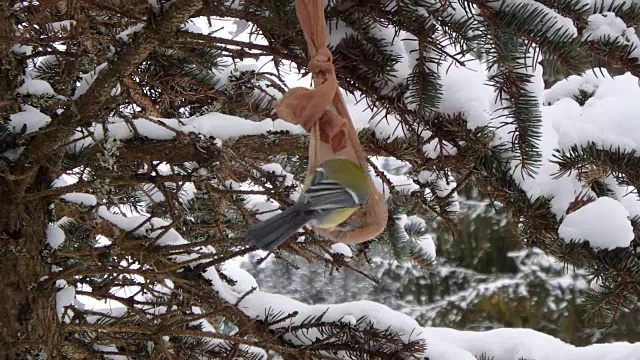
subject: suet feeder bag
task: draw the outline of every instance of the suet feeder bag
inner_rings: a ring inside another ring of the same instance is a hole
[[[276,104],[276,112],[281,119],[301,126],[310,133],[308,175],[323,161],[334,158],[346,158],[355,162],[367,173],[368,167],[365,154],[343,99],[339,91],[331,52],[326,45],[326,25],[322,0],[296,0],[295,5],[296,11],[308,48],[310,61],[309,68],[312,74],[314,88],[292,88]],[[349,218],[350,229],[329,231],[322,229],[315,229],[318,233],[333,240],[349,244],[361,243],[370,240],[382,232],[386,226],[388,213],[383,195],[378,192],[370,176],[369,179],[369,200]]]

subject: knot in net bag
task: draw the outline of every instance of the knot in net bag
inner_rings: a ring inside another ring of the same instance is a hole
[[[343,99],[339,91],[331,52],[326,45],[326,27],[322,0],[296,0],[295,5],[298,18],[306,40],[310,57],[309,69],[313,77],[314,89],[302,88],[291,88],[276,105],[276,111],[281,119],[301,126],[310,133],[308,175],[323,161],[334,158],[346,158],[356,163],[366,172],[368,168],[365,153],[361,145]],[[384,197],[377,190],[369,176],[368,180],[369,198],[365,205],[356,211],[348,221],[350,225],[349,229],[332,230],[314,229],[320,234],[335,241],[350,244],[361,243],[373,238],[382,232],[386,225],[388,215]]]

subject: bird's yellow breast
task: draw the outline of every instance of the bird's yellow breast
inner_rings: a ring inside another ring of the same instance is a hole
[[[342,208],[344,209],[339,209],[328,211],[326,215],[319,219],[317,221],[313,226],[323,229],[331,229],[336,227],[348,219],[358,208]]]

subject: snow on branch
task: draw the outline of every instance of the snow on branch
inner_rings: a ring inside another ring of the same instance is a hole
[[[532,330],[522,329],[501,329],[484,332],[460,331],[442,328],[422,327],[410,317],[380,304],[367,301],[359,301],[340,304],[308,305],[281,295],[260,291],[252,276],[233,263],[228,262],[222,265],[225,278],[234,281],[234,286],[223,280],[218,270],[213,265],[205,269],[202,274],[210,283],[213,290],[227,303],[237,305],[240,311],[250,318],[261,321],[280,334],[287,345],[297,347],[304,346],[317,347],[321,353],[334,353],[338,358],[357,348],[342,348],[339,344],[348,344],[332,330],[349,331],[354,335],[363,330],[370,335],[377,331],[385,339],[395,333],[400,341],[394,345],[398,351],[409,344],[414,351],[421,344],[426,344],[426,350],[419,356],[433,360],[465,359],[473,360],[482,355],[499,360],[539,359],[544,360],[564,359],[589,360],[630,360],[640,349],[640,344],[617,343],[611,344],[597,344],[584,347],[575,347],[550,336]],[[129,218],[110,213],[105,210],[100,213],[123,230],[130,230],[148,219],[143,217]],[[158,239],[160,246],[182,244],[186,241],[174,230],[170,230]],[[151,224],[166,225],[152,218],[148,224],[139,229],[139,233],[153,235]],[[216,333],[210,323],[199,321],[205,332]],[[172,286],[165,286],[163,292],[172,292]],[[246,348],[247,352],[260,351]],[[318,344],[331,344],[330,348]],[[173,261],[182,261],[174,257]],[[147,311],[155,312],[151,307]],[[83,301],[90,301],[86,296]]]
[[[588,26],[584,35],[588,40],[603,43],[609,43],[623,48],[627,58],[632,58],[636,59],[636,63],[640,61],[640,40],[633,27],[627,27],[627,24],[613,12],[606,12],[601,14],[593,14],[588,19]]]
[[[529,329],[502,329],[484,332],[460,331],[442,328],[421,327],[410,317],[377,303],[362,301],[341,304],[307,305],[281,295],[255,291],[241,298],[241,294],[235,293],[224,283],[213,269],[209,268],[205,274],[214,288],[226,301],[234,303],[240,299],[238,304],[241,310],[250,317],[266,321],[269,314],[277,313],[281,314],[279,318],[287,320],[276,322],[272,329],[291,329],[301,325],[310,318],[320,317],[326,322],[345,322],[362,327],[363,323],[355,322],[355,319],[364,318],[377,329],[388,329],[398,333],[405,342],[420,339],[424,340],[427,348],[424,356],[432,360],[471,359],[484,354],[497,360],[541,359],[539,360],[568,359],[582,360],[586,359],[627,360],[640,349],[640,344],[617,343],[613,344],[599,344],[583,347],[577,347],[565,343],[553,337]],[[293,332],[287,332],[284,338],[291,339],[294,343],[303,344],[322,335],[309,329],[303,340]],[[231,278],[247,280],[246,274],[236,276],[229,274]]]
[[[178,27],[186,22],[192,14],[202,6],[202,1],[178,1],[172,3],[161,19],[149,19],[150,23],[161,20],[162,26],[145,26],[135,38],[132,44],[119,53],[116,61],[109,63],[99,76],[92,81],[88,95],[83,96],[77,105],[81,119],[76,122],[81,123],[92,117],[99,108],[98,104],[102,104],[121,78],[125,75],[130,74],[134,68],[141,63],[161,40],[165,40],[171,34],[176,31]]]
[[[472,360],[483,354],[497,360],[541,359],[548,360],[560,359],[627,360],[640,349],[640,344],[617,343],[613,344],[599,344],[583,347],[575,347],[550,336],[535,331],[523,329],[502,329],[483,332],[460,331],[442,328],[422,327],[412,318],[378,303],[363,301],[338,304],[308,305],[281,295],[260,291],[254,278],[233,262],[226,262],[221,267],[224,278],[232,282],[225,281],[214,265],[205,268],[202,274],[220,298],[230,304],[236,305],[241,312],[251,319],[259,320],[281,335],[287,346],[316,348],[320,353],[331,354],[340,358],[355,350],[382,351],[373,344],[364,345],[361,349],[348,341],[362,332],[369,336],[380,336],[381,342],[398,337],[394,345],[387,344],[385,351],[407,351],[404,356],[415,355],[420,346],[427,345],[419,357],[434,360],[465,359]],[[167,228],[169,223],[145,216],[127,217],[110,212],[102,206],[97,212],[104,218],[125,231],[135,230],[138,235],[153,238],[159,246],[170,246],[183,245],[187,243],[175,230]],[[225,347],[225,335],[218,333],[209,321],[201,319],[195,322],[205,334],[210,332],[212,344]],[[98,321],[103,307],[92,300],[89,292],[77,298],[85,307],[91,305],[96,313],[93,322]],[[170,295],[174,287],[170,282],[157,287],[158,294]],[[178,263],[200,256],[194,253],[180,257],[169,257],[173,261]],[[58,301],[68,307],[73,303],[68,296],[61,292]],[[245,344],[244,350],[249,354],[259,354],[261,350]],[[160,314],[166,310],[151,307],[144,309],[148,314]],[[118,313],[117,308],[115,314],[112,310],[107,317],[121,318],[128,310]],[[212,247],[202,247],[200,255],[216,252]],[[139,300],[153,301],[153,296],[134,297]],[[135,293],[135,289],[121,288],[120,293]],[[340,334],[350,333],[351,338],[344,338]],[[200,310],[193,309],[196,315]],[[186,266],[193,267],[195,263]]]
[[[111,139],[124,140],[133,139],[135,135],[141,136],[151,140],[167,140],[176,138],[180,133],[195,134],[208,138],[215,138],[222,145],[221,141],[235,139],[244,136],[266,135],[270,132],[281,132],[285,131],[295,134],[303,134],[304,130],[300,126],[294,125],[279,119],[274,120],[266,119],[259,122],[215,112],[211,112],[204,115],[182,119],[146,118],[140,118],[129,120],[116,117],[110,118],[105,127],[101,124],[94,124],[89,130],[93,137],[87,137],[84,130],[80,128],[76,130],[68,149],[72,151],[78,151],[106,139],[105,136]]]
[[[572,203],[581,196],[596,196],[584,185],[577,173],[564,172],[564,163],[559,163],[555,150],[566,151],[577,145],[594,144],[604,149],[614,146],[620,149],[632,150],[637,148],[640,140],[636,135],[640,133],[629,119],[639,112],[636,100],[640,95],[637,78],[629,73],[613,77],[595,68],[580,77],[576,76],[559,82],[549,89],[543,91],[540,86],[541,78],[540,70],[535,73],[535,88],[542,112],[541,138],[538,146],[542,154],[541,165],[534,176],[523,176],[516,172],[512,176],[533,202],[540,197],[549,199],[554,216],[559,220],[566,217]],[[233,116],[213,112],[203,115],[181,119],[141,118],[130,120],[114,117],[106,124],[106,131],[102,124],[96,124],[92,127],[93,139],[86,137],[83,132],[77,132],[74,138],[79,139],[69,147],[78,150],[103,139],[105,135],[121,140],[132,139],[136,133],[147,138],[160,140],[173,139],[180,133],[196,134],[224,141],[250,135],[266,135],[272,132],[286,131],[293,134],[304,134],[302,129],[280,120],[253,121]],[[480,66],[472,62],[465,68],[453,66],[446,72],[442,71],[443,87],[442,109],[450,114],[461,113],[468,118],[467,126],[472,130],[480,127],[499,128],[499,121],[491,118],[489,109],[496,106]],[[510,142],[509,128],[497,129],[492,145],[498,147]],[[357,121],[358,129],[372,128],[379,129],[385,126],[372,122]],[[625,207],[634,207],[638,201],[630,195],[624,198]],[[429,157],[440,157],[436,153],[444,150],[437,147],[427,151]],[[464,90],[472,90],[473,95],[467,95],[474,101],[458,101],[469,92]],[[359,108],[354,113],[365,116],[373,114]],[[587,100],[581,100],[580,96],[588,96]],[[583,106],[577,101],[586,101]]]
[[[572,20],[557,13],[539,2],[532,0],[499,0],[497,1],[490,1],[486,2],[487,6],[497,11],[506,13],[515,18],[522,18],[522,14],[527,14],[527,16],[532,17],[530,24],[535,24],[535,21],[543,21],[537,25],[542,29],[538,30],[547,33],[565,34],[571,37],[576,37],[578,32]]]
[[[563,221],[559,229],[559,236],[567,241],[574,240],[582,240],[589,241],[590,245],[595,248],[604,248],[627,247],[635,237],[632,226],[629,220],[630,214],[623,204],[618,201],[608,197],[601,197],[570,214]]]
[[[479,357],[483,355],[490,359],[499,360],[517,360],[524,359],[547,360],[629,360],[637,357],[637,352],[640,348],[640,344],[636,343],[632,344],[624,342],[604,344],[595,344],[583,347],[576,347],[551,336],[529,329],[499,329],[482,332],[462,331],[445,328],[424,328],[425,336],[458,348]],[[448,357],[443,359],[452,359],[455,357]],[[433,360],[439,360],[435,356]]]

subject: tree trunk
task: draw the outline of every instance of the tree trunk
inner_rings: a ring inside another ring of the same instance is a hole
[[[58,325],[55,302],[55,289],[50,285],[46,288],[38,287],[39,280],[50,273],[51,266],[41,261],[40,251],[45,243],[48,214],[46,202],[42,200],[25,203],[17,203],[11,200],[13,195],[12,191],[14,184],[0,177],[0,359],[22,359],[28,356],[45,355],[47,359],[56,358],[59,342],[61,338]],[[35,190],[50,185],[50,178],[40,173],[31,189]]]
[[[55,358],[57,346],[60,338],[57,324],[54,289],[38,289],[38,280],[50,272],[50,266],[41,262],[40,251],[45,241],[47,221],[47,204],[44,200],[20,203],[19,199],[20,189],[28,191],[37,191],[50,185],[51,181],[50,177],[42,171],[35,178],[31,176],[17,180],[11,180],[11,165],[0,156],[0,359],[23,359],[30,355],[34,359],[39,353],[49,359]],[[11,53],[14,28],[9,13],[5,11],[0,14],[0,39],[4,39],[0,44],[0,120],[4,120],[11,114],[20,110],[14,97],[15,90],[18,85],[18,78],[23,72],[22,64]],[[16,147],[9,137],[0,136],[0,151]],[[0,8],[10,9],[10,1],[0,1]]]

